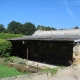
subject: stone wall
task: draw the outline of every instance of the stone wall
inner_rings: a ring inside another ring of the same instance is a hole
[[[80,65],[80,43],[75,43],[73,49],[73,64],[78,65]]]

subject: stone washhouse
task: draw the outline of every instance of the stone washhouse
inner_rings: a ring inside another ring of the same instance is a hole
[[[14,38],[8,39],[12,44],[11,56],[18,56],[24,58],[28,58],[29,60],[38,61],[44,63],[46,63],[56,65],[63,65],[70,66],[73,62],[75,65],[79,65],[80,63],[80,29],[72,29],[68,30],[54,30],[46,31],[38,30],[34,32],[35,33],[30,36],[22,36],[24,37]]]

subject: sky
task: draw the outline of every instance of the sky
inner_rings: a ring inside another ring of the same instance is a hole
[[[57,29],[65,28],[68,29],[72,28],[76,26],[78,26],[80,29],[80,0],[0,0],[0,24],[4,24],[4,25],[6,28],[8,24],[12,21],[16,21],[24,24],[26,22],[30,22],[34,24],[36,25],[34,26],[40,25],[53,27]]]

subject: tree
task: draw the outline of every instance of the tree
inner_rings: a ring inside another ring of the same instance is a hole
[[[2,24],[0,24],[0,33],[4,32],[5,30],[4,25]]]
[[[44,28],[47,30],[56,30],[56,28],[48,26]]]
[[[41,30],[55,30],[57,29],[49,26],[45,26],[39,25],[37,27],[37,31],[38,29]]]
[[[74,29],[79,29],[79,27],[77,26],[75,26]]]
[[[62,29],[58,29],[61,30],[66,30],[66,28],[60,28]]]
[[[45,26],[39,25],[37,27],[37,31],[38,29],[41,30],[45,30]]]
[[[32,35],[35,31],[36,29],[34,24],[30,22],[26,22],[25,24],[24,22],[22,29],[22,33],[26,35]]]
[[[13,21],[9,23],[7,29],[10,33],[19,34],[21,34],[22,24],[19,22]]]
[[[80,29],[78,28],[80,27],[76,26],[71,29]]]

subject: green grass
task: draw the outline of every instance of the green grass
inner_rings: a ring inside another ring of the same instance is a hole
[[[56,74],[59,69],[62,69],[66,67],[64,66],[60,66],[56,68],[50,68],[42,69],[41,72],[45,72],[48,76],[48,72],[49,73],[52,75]]]
[[[41,72],[45,72],[48,76],[48,72],[49,73],[52,75],[57,73],[58,68],[48,68],[41,70]]]
[[[0,63],[0,78],[10,77],[20,75],[28,74],[30,72],[26,73],[19,72],[14,68],[10,68],[4,65],[1,65]]]

